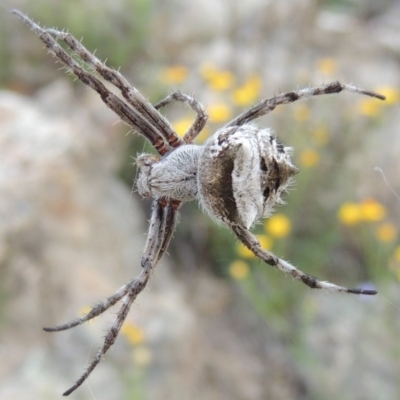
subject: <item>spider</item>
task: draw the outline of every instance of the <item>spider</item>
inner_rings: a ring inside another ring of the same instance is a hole
[[[184,202],[197,200],[205,211],[214,219],[230,228],[241,242],[251,250],[261,260],[313,288],[354,294],[375,295],[376,290],[351,289],[320,280],[304,273],[271,252],[262,248],[256,237],[249,230],[259,219],[271,215],[274,204],[282,202],[281,195],[285,192],[298,170],[291,162],[291,149],[282,145],[270,129],[257,127],[251,121],[274,110],[276,106],[315,96],[350,91],[384,100],[382,95],[337,81],[326,85],[288,92],[262,101],[221,127],[204,145],[191,144],[195,138],[204,127],[208,117],[203,106],[195,99],[178,91],[171,94],[154,106],[118,72],[108,67],[91,53],[69,33],[42,28],[18,10],[12,10],[14,14],[29,26],[44,44],[52,55],[80,80],[99,94],[103,102],[128,125],[147,139],[159,154],[140,154],[136,160],[140,170],[137,182],[138,191],[141,196],[154,198],[147,238],[141,261],[142,270],[138,276],[123,286],[114,294],[96,306],[87,314],[62,325],[43,328],[49,332],[67,330],[98,316],[120,301],[122,305],[99,351],[80,378],[63,395],[68,396],[83,383],[115,341],[133,303],[146,286],[153,270],[166,251],[177,223],[178,210]],[[186,103],[197,113],[195,120],[181,140],[166,119],[158,110],[174,101]],[[99,80],[98,75],[115,86],[122,94],[123,99],[112,92]],[[72,53],[67,53],[56,41],[62,40]],[[95,73],[91,73],[82,68],[79,61],[94,69]]]

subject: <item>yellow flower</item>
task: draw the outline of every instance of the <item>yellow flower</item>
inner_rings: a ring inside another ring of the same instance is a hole
[[[319,161],[320,156],[319,156],[318,152],[313,149],[306,149],[301,152],[300,157],[300,161],[302,165],[308,168],[314,167]]]
[[[397,235],[397,231],[396,227],[392,224],[387,222],[380,225],[378,227],[376,231],[376,235],[378,239],[382,242],[391,242],[395,239]]]
[[[202,76],[208,83],[212,89],[217,91],[226,90],[232,87],[235,82],[235,76],[229,71],[222,71],[217,68],[214,64],[210,63],[205,63],[200,66],[199,71]]]
[[[176,65],[168,68],[165,68],[161,73],[161,78],[164,83],[169,84],[177,84],[182,83],[186,80],[188,75],[188,71],[186,67],[180,65]]]
[[[250,77],[248,81],[243,85],[234,90],[233,95],[233,100],[236,105],[243,106],[249,105],[259,98],[260,94],[261,86],[261,80],[259,76],[253,75],[255,76]]]
[[[289,220],[285,215],[279,213],[274,215],[265,222],[264,226],[268,233],[272,236],[277,238],[281,238],[285,237],[290,233],[291,229],[291,224]]]
[[[231,110],[226,104],[222,103],[217,103],[208,107],[208,112],[210,119],[213,122],[218,123],[227,121],[232,116],[232,112]]]
[[[220,91],[227,90],[227,89],[231,88],[234,83],[235,79],[234,75],[231,72],[227,71],[218,71],[213,74],[208,80],[210,86],[213,90]]]
[[[250,270],[249,265],[245,262],[240,260],[236,260],[231,263],[231,264],[229,268],[229,272],[232,278],[236,280],[242,280],[248,277]]]
[[[321,74],[328,75],[332,75],[336,73],[337,69],[337,64],[335,60],[331,58],[321,58],[317,63],[317,69]]]
[[[329,139],[329,135],[328,130],[326,126],[321,124],[312,132],[312,136],[314,141],[318,146],[322,146],[326,145]]]
[[[203,77],[208,83],[213,90],[220,91],[226,90],[232,87],[235,81],[235,77],[232,72],[228,71],[219,70],[214,64],[210,63],[206,63],[201,65],[199,69],[200,73]]]
[[[377,93],[379,93],[385,96],[386,98],[385,102],[383,103],[386,105],[392,105],[397,104],[400,100],[400,92],[397,88],[389,87],[379,87],[377,88],[376,89]]]
[[[380,112],[381,112],[382,106],[383,103],[380,103],[378,99],[370,98],[364,98],[360,100],[359,100],[357,108],[359,113],[362,115],[373,118],[379,116]]]
[[[361,217],[364,220],[370,222],[375,222],[380,221],[384,218],[386,214],[386,210],[384,206],[375,200],[373,199],[367,199],[360,203],[360,207]]]
[[[354,225],[360,222],[362,216],[361,211],[359,204],[352,202],[345,202],[340,208],[338,213],[338,217],[341,222],[346,225]]]
[[[183,118],[181,119],[176,121],[172,124],[175,131],[180,137],[184,136],[184,135],[193,123],[193,120],[189,118]]]
[[[139,327],[129,322],[125,322],[121,329],[121,332],[127,339],[132,345],[136,345],[141,344],[144,342],[144,334],[143,330]]]
[[[311,112],[309,106],[305,104],[301,104],[294,108],[294,118],[296,121],[303,122],[308,121],[310,118]]]

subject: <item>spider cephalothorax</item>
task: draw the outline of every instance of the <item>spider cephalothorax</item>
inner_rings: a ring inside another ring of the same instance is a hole
[[[140,155],[137,159],[137,164],[140,169],[137,184],[139,194],[144,197],[163,198],[171,198],[181,201],[191,201],[196,199],[198,194],[198,183],[197,176],[198,167],[201,156],[201,146],[189,144],[179,147],[167,153],[160,158],[154,155],[144,154]]]
[[[240,115],[219,130],[202,146],[190,144],[205,126],[208,117],[203,107],[198,101],[183,93],[175,92],[153,106],[118,72],[108,67],[92,54],[70,34],[51,29],[43,29],[18,10],[12,11],[35,32],[50,52],[73,74],[85,84],[97,92],[105,104],[133,129],[148,139],[159,155],[141,154],[137,160],[140,171],[137,183],[139,193],[143,196],[154,198],[147,239],[141,260],[142,270],[138,276],[123,286],[113,295],[93,308],[89,313],[66,324],[44,329],[48,331],[58,331],[72,328],[101,314],[121,300],[122,305],[110,330],[105,337],[103,345],[84,373],[64,395],[69,395],[84,382],[114,342],[133,302],[146,285],[153,269],[166,251],[177,222],[178,210],[182,203],[197,199],[205,211],[212,217],[230,227],[241,242],[263,261],[313,288],[346,293],[373,295],[377,291],[361,289],[350,289],[319,280],[302,272],[289,263],[262,248],[257,238],[248,230],[258,219],[269,216],[275,203],[280,202],[282,192],[285,191],[297,169],[291,162],[288,148],[279,143],[269,129],[258,128],[251,121],[272,111],[276,106],[318,95],[337,93],[345,90],[370,96],[383,100],[384,96],[355,87],[337,82],[317,87],[288,92],[262,101]],[[158,109],[174,101],[186,102],[197,114],[197,118],[181,140]],[[104,86],[98,75],[115,86],[122,94],[123,100]],[[58,44],[57,40],[63,41],[72,53],[68,53]],[[85,63],[98,74],[88,72],[80,64]]]

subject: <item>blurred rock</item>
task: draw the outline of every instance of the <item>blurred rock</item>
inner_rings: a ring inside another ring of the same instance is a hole
[[[363,400],[376,399],[395,400],[399,398],[400,386],[398,378],[400,374],[400,343],[398,339],[400,331],[400,320],[398,316],[400,299],[400,292],[397,285],[391,285],[388,289],[374,297],[360,296],[356,297],[329,295],[325,293],[313,293],[308,296],[305,302],[305,315],[302,335],[303,339],[303,345],[301,349],[302,371],[307,380],[308,386],[319,397],[327,400],[341,398],[348,400]]]

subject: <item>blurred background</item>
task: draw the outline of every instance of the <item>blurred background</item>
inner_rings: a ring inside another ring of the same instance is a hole
[[[42,327],[60,324],[79,316],[138,274],[150,210],[149,202],[141,199],[134,189],[136,153],[153,150],[105,107],[98,96],[59,67],[34,34],[8,11],[16,7],[44,26],[68,30],[108,65],[119,69],[153,104],[177,88],[204,103],[211,121],[196,142],[200,144],[220,126],[261,99],[302,87],[322,85],[336,79],[387,95],[386,102],[350,93],[320,97],[277,108],[273,113],[256,121],[261,126],[271,126],[284,144],[294,148],[293,162],[301,169],[284,205],[277,207],[274,215],[253,228],[263,245],[309,274],[349,287],[367,287],[379,290],[377,297],[332,294],[312,290],[255,259],[226,228],[216,226],[194,203],[183,205],[179,225],[167,255],[155,270],[149,285],[134,304],[117,341],[82,387],[70,396],[77,399],[218,399],[318,399],[367,400],[400,398],[400,197],[399,171],[400,0],[246,0],[186,0],[47,1],[2,0],[0,11],[0,376],[0,400],[57,399],[78,378],[99,347],[117,312],[116,307],[93,321],[70,331],[52,334],[42,331]],[[163,110],[180,135],[189,127],[195,113],[180,104]]]

